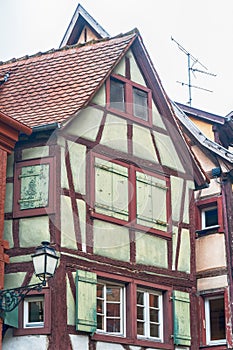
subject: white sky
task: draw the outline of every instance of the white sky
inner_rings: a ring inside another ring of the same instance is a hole
[[[138,28],[148,52],[159,75],[165,89],[172,100],[186,104],[189,99],[188,88],[177,83],[177,81],[188,83],[187,55],[182,52],[171,38],[171,36],[204,65],[208,68],[208,72],[217,74],[216,78],[205,74],[196,73],[196,78],[192,75],[192,84],[206,89],[213,90],[213,94],[199,89],[192,89],[192,106],[217,114],[225,116],[233,109],[233,95],[232,91],[233,73],[232,63],[233,43],[233,0],[146,0],[142,1],[128,0],[21,0],[0,0],[0,61],[5,61],[9,59],[46,51],[52,48],[58,48],[74,12],[79,2],[111,36],[129,31],[136,27]],[[194,68],[203,70],[202,66],[195,64]]]

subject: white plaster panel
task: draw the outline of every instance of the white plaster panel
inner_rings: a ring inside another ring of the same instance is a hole
[[[178,154],[170,137],[166,135],[161,134],[157,132],[154,132],[155,140],[161,159],[162,164],[169,167],[177,170],[178,171],[184,172],[184,169],[178,156]]]
[[[111,114],[108,114],[106,120],[103,131],[101,139],[100,144],[105,145],[111,148],[119,150],[123,152],[127,153],[128,149],[127,134],[127,123],[126,121]]]
[[[150,133],[150,130],[144,127],[139,126],[135,124],[134,126],[133,124],[133,154],[138,157],[140,158],[150,160],[148,161],[158,162],[158,158],[157,157],[152,139],[152,137]]]
[[[171,179],[171,196],[172,212],[172,216],[173,220],[178,221],[180,220],[181,200],[182,196],[183,181],[185,181],[181,178],[171,176],[170,181]]]
[[[131,80],[143,86],[147,86],[146,85],[143,75],[142,75],[137,63],[135,60],[134,56],[131,50],[130,49],[127,53],[127,56],[130,60],[130,66],[131,70],[130,72],[131,76]]]
[[[40,158],[49,156],[49,146],[41,146],[39,147],[27,148],[22,150],[22,159],[24,160],[36,158]]]
[[[115,68],[114,67],[113,73],[123,76],[125,76],[125,59],[122,59]]]
[[[130,257],[130,245],[129,232],[128,228],[104,222],[98,220],[94,220],[94,224],[93,228],[94,234],[94,253],[97,254],[124,261],[129,261]]]
[[[76,238],[74,229],[73,214],[71,202],[70,198],[66,196],[61,196],[61,245],[68,248],[75,249],[77,248],[76,242]]]
[[[77,200],[77,204],[79,216],[79,220],[81,233],[82,243],[82,247],[83,251],[86,251],[86,205],[85,201],[81,200]]]
[[[88,336],[77,335],[69,334],[72,346],[72,350],[88,350],[89,348],[89,340]]]
[[[213,289],[222,288],[228,286],[227,275],[224,275],[220,276],[213,277],[198,279],[197,282],[197,289],[198,291],[209,290]]]
[[[160,238],[156,236],[148,235],[150,234],[140,232],[136,232],[136,262],[139,263],[149,265],[162,267],[167,268],[167,243],[165,239]]]
[[[69,141],[68,140],[68,145],[70,157],[71,167],[74,186],[76,192],[80,192],[81,194],[85,194],[86,190],[85,191],[86,171],[86,147],[82,145]]]
[[[189,230],[186,229],[182,229],[181,234],[181,241],[179,255],[178,266],[178,270],[183,272],[190,273],[190,235]]]
[[[75,303],[73,295],[71,289],[69,279],[70,278],[66,277],[67,295],[67,321],[68,325],[75,325]]]
[[[93,141],[95,141],[100,127],[103,114],[103,111],[97,109],[93,107],[89,107],[85,109],[84,109],[80,112],[67,123],[66,126],[65,132],[69,134],[77,137],[77,139],[80,137]]]
[[[172,257],[172,269],[175,270],[176,253],[177,246],[178,234],[178,227],[173,226],[172,235],[172,250],[173,248]]]
[[[47,336],[43,335],[32,335],[16,337],[14,336],[13,338],[13,333],[12,329],[8,329],[4,338],[3,343],[2,350],[31,350],[33,349],[44,350],[48,349],[48,343]]]
[[[11,249],[14,245],[13,239],[13,235],[12,220],[5,220],[4,223],[4,240],[6,240],[9,242],[9,246]]]
[[[5,201],[4,212],[7,213],[12,212],[13,204],[13,184],[11,183],[6,183],[6,194]]]
[[[14,152],[11,153],[11,154],[7,156],[7,165],[6,176],[9,177],[13,177],[14,169]]]
[[[186,184],[185,195],[184,207],[183,218],[183,222],[189,224],[190,220],[190,211],[189,213],[190,206],[190,202],[191,198],[190,189],[194,189],[193,182],[189,181],[188,180]]]
[[[132,350],[141,350],[141,347],[133,346],[129,346],[129,349]]]
[[[216,179],[211,179],[208,187],[204,189],[201,190],[201,193],[200,198],[203,198],[211,196],[220,194],[221,190],[220,184],[218,183],[217,183]]]
[[[106,104],[106,98],[105,89],[106,91],[105,83],[98,91],[95,95],[91,102],[94,104],[100,105],[101,106],[105,106]]]
[[[39,217],[24,218],[20,219],[19,222],[19,237],[20,247],[28,247],[40,245],[42,241],[50,241],[49,224],[49,220],[48,216],[37,216]]]
[[[157,107],[156,106],[152,100],[152,121],[153,125],[159,127],[163,129],[167,129],[166,128],[162,120],[162,118],[158,111]]]
[[[65,161],[65,149],[61,147],[61,188],[65,188],[68,189],[69,187],[67,173]]]
[[[18,255],[20,256],[10,257],[10,263],[14,263],[25,262],[32,261],[32,259],[31,255]]]
[[[226,265],[225,242],[224,235],[216,233],[198,238],[196,241],[196,268],[198,272],[201,271],[213,268],[221,267],[225,267]]]
[[[25,277],[26,273],[27,272],[16,272],[18,273],[13,273],[5,274],[4,279],[4,289],[16,288],[17,287],[21,286]]]
[[[97,342],[96,350],[124,350],[123,346],[119,345],[121,344],[109,343],[101,342]]]

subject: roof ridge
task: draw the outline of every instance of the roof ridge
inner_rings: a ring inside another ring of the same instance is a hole
[[[0,67],[9,64],[19,62],[36,57],[39,57],[43,55],[46,55],[57,52],[60,52],[74,48],[84,47],[102,42],[105,42],[120,38],[126,37],[132,35],[139,35],[139,32],[137,28],[135,28],[125,33],[121,33],[113,37],[109,37],[98,39],[94,39],[85,43],[81,43],[72,45],[67,45],[63,47],[55,49],[56,48],[49,49],[48,51],[42,52],[40,51],[34,54],[29,55],[25,55],[21,57],[17,58],[13,58],[6,61],[0,61]]]

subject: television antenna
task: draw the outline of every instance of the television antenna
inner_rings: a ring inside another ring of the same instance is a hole
[[[183,86],[188,86],[189,94],[189,99],[188,103],[191,108],[192,100],[192,88],[194,88],[202,90],[209,92],[214,92],[205,88],[203,88],[198,86],[192,85],[191,77],[191,73],[193,74],[196,79],[195,72],[208,75],[211,76],[216,77],[216,74],[208,72],[207,73],[208,70],[206,66],[205,66],[196,58],[182,46],[172,37],[171,36],[171,40],[175,42],[180,50],[185,54],[186,54],[188,62],[188,83],[180,82],[182,81],[176,81]],[[199,69],[195,68],[194,67],[195,64],[199,64],[204,70]]]

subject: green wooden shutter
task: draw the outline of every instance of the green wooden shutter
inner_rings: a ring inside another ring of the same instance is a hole
[[[15,309],[10,312],[6,312],[4,316],[4,324],[17,328],[18,328],[18,307],[15,308]]]
[[[78,270],[76,273],[76,330],[81,331],[93,333],[96,331],[97,324],[96,317],[96,290],[97,278],[96,274],[88,271]]]
[[[174,329],[174,344],[181,345],[189,346],[191,345],[190,322],[190,302],[189,293],[178,291],[174,290],[176,291],[173,291],[173,307]]]

